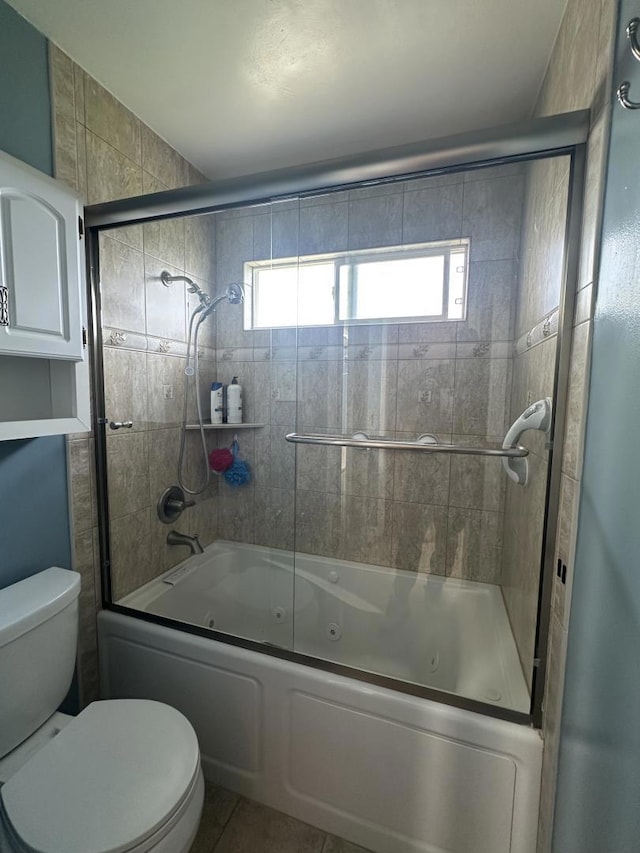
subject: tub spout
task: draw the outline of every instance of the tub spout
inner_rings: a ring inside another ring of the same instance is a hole
[[[193,535],[172,530],[168,533],[166,541],[168,545],[184,545],[188,547],[192,554],[200,554],[204,553],[204,549],[199,540],[197,534]]]

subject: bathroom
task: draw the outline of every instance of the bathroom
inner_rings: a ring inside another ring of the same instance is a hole
[[[181,379],[190,296],[176,285],[166,289],[159,278],[163,269],[210,285],[212,294],[233,281],[245,281],[245,263],[470,237],[485,253],[470,262],[466,318],[452,333],[446,323],[353,325],[347,341],[332,328],[246,330],[244,306],[221,304],[203,328],[202,389],[206,408],[210,382],[239,376],[244,396],[243,421],[265,426],[207,433],[208,451],[235,436],[254,476],[251,485],[234,489],[218,476],[182,517],[175,529],[200,535],[203,546],[217,539],[331,558],[408,572],[500,586],[525,679],[530,685],[537,619],[537,584],[546,494],[507,482],[499,459],[426,455],[424,462],[412,453],[296,445],[283,439],[286,433],[351,433],[355,430],[412,441],[423,431],[434,431],[441,441],[491,445],[500,443],[509,425],[531,402],[550,395],[556,349],[563,234],[568,192],[568,157],[551,160],[472,170],[329,194],[319,191],[299,198],[103,232],[100,239],[106,414],[116,421],[133,420],[132,429],[108,432],[104,456],[109,490],[112,600],[118,602],[189,556],[186,548],[165,543],[169,528],[156,520],[158,493],[175,482],[181,417]],[[560,507],[554,562],[561,558],[571,575],[581,457],[585,387],[609,103],[605,81],[613,43],[614,9],[598,5],[590,19],[570,3],[537,107],[538,117],[591,107],[584,222],[573,336],[562,471],[557,484]],[[57,48],[51,48],[57,176],[79,191],[90,204],[199,183],[200,175]],[[75,567],[83,575],[78,687],[83,704],[99,696],[95,612],[102,600],[95,486],[94,438],[78,434],[68,438]],[[567,587],[554,573],[550,596],[547,691],[540,722],[544,737],[540,846],[550,831],[559,730],[558,714],[568,621]],[[518,317],[518,264],[528,252],[539,261],[544,253],[545,275],[555,285]],[[482,267],[501,271],[501,289],[488,305],[474,304],[473,284]],[[528,442],[533,487],[546,482],[545,447],[538,435]],[[534,210],[548,212],[556,201],[561,209],[545,220],[546,252],[529,248],[540,227],[526,231]],[[187,432],[187,484],[202,476],[197,429]],[[455,226],[444,223],[442,232],[424,225],[433,203],[446,204]],[[501,246],[482,238],[492,227],[481,205],[489,193],[494,200]],[[298,594],[293,571],[277,605],[291,613]],[[50,563],[70,564],[53,533]],[[453,396],[463,384],[471,412],[455,407]],[[291,649],[290,621],[282,634],[270,641]],[[547,184],[539,199],[523,192],[537,181]],[[422,552],[406,533],[419,530]],[[331,532],[330,540],[318,541],[318,529]],[[420,496],[426,480],[431,499]],[[201,248],[213,242],[214,257]],[[589,51],[599,56],[594,68]]]

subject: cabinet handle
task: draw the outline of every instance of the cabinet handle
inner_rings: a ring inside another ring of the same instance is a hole
[[[7,285],[0,285],[0,326],[10,326],[9,311],[9,293]]]
[[[117,430],[123,428],[129,429],[133,427],[133,421],[129,421],[119,422],[114,421],[110,421],[109,425],[111,430]]]

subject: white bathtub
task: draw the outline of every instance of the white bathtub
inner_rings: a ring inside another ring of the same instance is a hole
[[[531,728],[407,694],[112,611],[102,611],[98,617],[102,692],[105,697],[148,697],[173,704],[190,719],[198,734],[206,778],[379,853],[531,853],[535,852],[542,745],[539,733]],[[398,573],[312,557],[302,560],[296,555],[295,647],[328,658],[379,669],[379,657],[399,677],[419,678],[421,657],[441,651],[437,668],[427,674],[428,683],[480,693],[500,676],[505,693],[513,689],[508,676],[510,648],[499,595],[492,587]],[[213,618],[216,627],[282,645],[292,642],[291,554],[218,542],[208,553],[163,576],[129,597],[126,603],[203,625]],[[473,642],[492,634],[488,621],[492,618],[499,667],[481,666]],[[341,626],[341,640],[330,640],[325,630],[327,620]],[[457,632],[453,651],[439,648]]]
[[[289,552],[219,540],[201,555],[195,556],[118,602],[122,605],[265,643],[386,676],[455,693],[527,714],[530,700],[499,587],[491,585],[300,554]]]

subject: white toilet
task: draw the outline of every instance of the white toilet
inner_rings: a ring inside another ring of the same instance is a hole
[[[76,654],[80,575],[60,568],[51,568],[0,591],[0,843],[0,853],[168,853],[187,853],[194,839],[202,810],[204,787],[196,735],[186,718],[170,706],[147,700],[111,700],[92,703],[75,718],[55,712],[67,693],[73,676]]]

